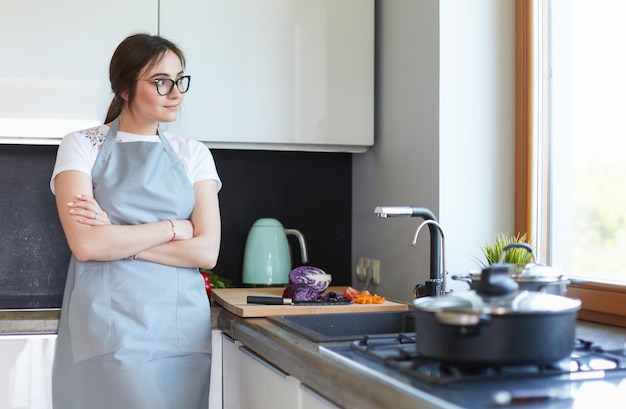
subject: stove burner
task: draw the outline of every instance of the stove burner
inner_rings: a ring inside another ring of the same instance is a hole
[[[353,342],[350,347],[354,350],[412,377],[434,384],[443,384],[456,382],[479,381],[493,379],[510,379],[533,378],[548,376],[559,376],[580,379],[597,377],[600,371],[609,371],[626,370],[626,356],[623,351],[607,351],[589,341],[578,339],[573,352],[569,357],[557,362],[546,365],[520,365],[484,366],[447,363],[419,356],[415,345],[416,339],[415,334],[402,333],[393,335],[379,336],[365,336],[361,339]]]

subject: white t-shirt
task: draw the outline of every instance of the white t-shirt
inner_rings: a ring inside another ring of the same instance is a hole
[[[64,137],[58,149],[56,161],[50,183],[51,190],[55,194],[55,178],[59,173],[69,170],[76,170],[91,176],[92,169],[100,149],[109,131],[109,127],[105,125],[70,133]],[[211,179],[217,181],[219,190],[222,184],[217,172],[213,157],[209,149],[203,144],[197,140],[181,138],[164,130],[163,134],[167,139],[178,156],[192,184],[202,180]],[[150,136],[139,135],[117,131],[116,143],[143,141],[161,143],[158,135]]]

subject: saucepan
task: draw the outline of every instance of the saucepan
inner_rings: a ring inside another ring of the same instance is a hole
[[[509,267],[495,264],[482,270],[481,280],[473,283],[475,289],[448,296],[416,298],[414,302],[416,322],[416,348],[420,356],[450,363],[476,366],[495,365],[541,365],[554,363],[569,356],[574,349],[577,312],[582,304],[579,300],[542,292],[520,290],[518,282],[509,276]]]
[[[566,295],[567,286],[570,282],[565,272],[555,268],[536,263],[532,247],[525,243],[511,243],[503,248],[499,260],[497,264],[508,266],[510,277],[517,282],[521,290],[536,291],[559,295]],[[509,264],[504,264],[505,254],[513,248],[521,248],[527,250],[532,255],[532,262],[525,265]],[[457,274],[452,276],[452,279],[467,282],[472,290],[477,288],[482,280],[482,272],[478,271],[472,271],[466,274]]]

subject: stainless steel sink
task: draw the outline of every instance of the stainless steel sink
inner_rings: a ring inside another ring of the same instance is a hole
[[[415,331],[414,314],[412,311],[353,313],[337,314],[319,314],[272,316],[266,318],[277,324],[315,342],[335,342],[356,340],[366,335],[376,335]]]

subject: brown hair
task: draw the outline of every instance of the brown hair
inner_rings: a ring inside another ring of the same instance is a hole
[[[144,69],[157,63],[168,50],[177,55],[181,62],[183,69],[185,68],[185,59],[182,50],[173,43],[163,37],[145,34],[134,34],[123,40],[116,49],[111,59],[109,70],[109,78],[114,95],[106,116],[105,123],[109,123],[119,116],[126,101],[121,96],[127,90],[127,103],[131,106],[135,95],[137,78]]]

